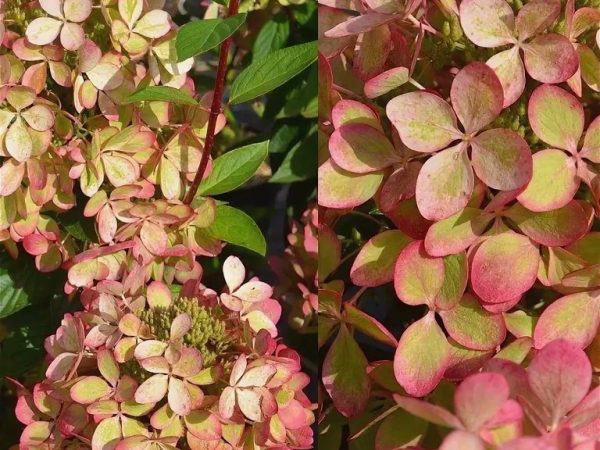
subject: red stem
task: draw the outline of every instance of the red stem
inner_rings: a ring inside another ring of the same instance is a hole
[[[202,156],[198,170],[190,188],[184,200],[184,204],[190,204],[193,200],[206,171],[211,153],[214,146],[216,125],[218,117],[221,112],[221,106],[225,83],[225,79],[227,72],[227,62],[230,46],[234,37],[230,36],[221,43],[215,84],[208,122],[206,138],[203,151]],[[228,10],[228,17],[237,14],[239,7],[239,0],[230,0]]]

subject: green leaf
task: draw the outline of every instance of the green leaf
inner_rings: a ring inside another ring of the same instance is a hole
[[[289,152],[280,166],[270,180],[273,183],[288,183],[310,179],[316,177],[317,171],[317,152],[315,151],[318,146],[316,128],[306,139],[297,143]]]
[[[207,230],[209,234],[216,238],[238,246],[246,248],[255,252],[263,256],[266,254],[266,241],[261,231],[252,218],[240,210],[226,205],[218,205],[215,220]]]
[[[235,80],[232,86],[230,102],[234,104],[245,102],[265,94],[280,86],[304,70],[317,59],[317,40],[275,51],[259,61],[254,62],[241,73]]]
[[[282,14],[278,14],[265,24],[260,31],[253,45],[253,61],[258,61],[274,51],[282,48],[288,40],[290,32],[290,25],[287,17]]]
[[[346,322],[352,325],[364,334],[370,337],[390,346],[395,349],[398,343],[394,336],[378,321],[359,309],[348,303],[345,306]]]
[[[368,362],[363,352],[354,339],[346,326],[342,325],[323,362],[322,371],[322,383],[332,399],[337,410],[346,417],[351,417],[363,411],[369,399],[371,388],[371,383],[367,373]]]
[[[178,32],[176,42],[176,48],[179,61],[181,61],[210,50],[216,47],[229,37],[235,33],[244,22],[246,18],[246,14],[242,13],[223,19],[213,19],[199,20],[187,23]]]
[[[215,159],[211,173],[200,185],[197,192],[196,196],[216,195],[225,193],[233,190],[240,186],[252,177],[268,155],[269,141],[263,141],[263,142],[252,144],[230,151]]]
[[[149,86],[141,89],[135,92],[122,102],[126,104],[144,101],[166,101],[179,104],[190,105],[197,105],[197,102],[187,93],[178,89],[166,86]]]
[[[30,260],[22,257],[17,260],[13,260],[5,251],[0,251],[0,318],[6,317],[28,306],[35,301],[40,301],[44,299],[46,295],[50,295],[50,287],[56,283],[51,275],[43,274],[38,272]]]
[[[297,77],[291,80],[280,87],[270,95],[263,114],[263,118],[267,119],[274,118],[290,118],[300,116],[307,118],[313,118],[317,116],[318,112],[318,69],[317,64],[312,64],[310,68]]]

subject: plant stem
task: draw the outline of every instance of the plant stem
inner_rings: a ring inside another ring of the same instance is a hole
[[[214,146],[216,125],[218,117],[221,112],[221,106],[224,90],[227,71],[229,49],[234,36],[229,36],[221,45],[219,55],[219,59],[211,107],[208,121],[206,137],[202,156],[199,167],[191,186],[184,199],[184,204],[190,204],[193,200],[206,171],[211,153]],[[227,15],[229,17],[237,14],[239,7],[239,0],[230,0]]]

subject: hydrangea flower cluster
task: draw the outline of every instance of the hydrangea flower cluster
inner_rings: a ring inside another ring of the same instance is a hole
[[[269,263],[280,279],[276,289],[282,293],[282,298],[290,307],[288,321],[291,326],[302,332],[314,332],[317,318],[316,313],[318,309],[318,234],[319,230],[318,209],[315,205],[302,212],[300,222],[292,221],[290,233],[287,238],[289,244],[282,257],[273,257]]]
[[[319,71],[321,81],[320,112],[321,148],[319,174],[320,236],[319,345],[323,347],[322,383],[324,402],[320,433],[337,450],[347,432],[349,448],[399,449],[593,449],[600,441],[597,416],[600,327],[600,170],[600,119],[598,105],[600,62],[600,6],[599,2],[544,0],[514,1],[497,0],[369,1],[322,2]]]
[[[163,273],[165,264],[186,272],[198,272],[193,262],[195,256],[218,254],[222,245],[203,232],[214,217],[215,203],[209,199],[193,208],[184,204],[182,200],[200,165],[209,114],[210,92],[204,95],[198,105],[182,105],[167,101],[127,102],[127,97],[141,86],[168,86],[195,95],[194,84],[187,74],[193,63],[192,59],[178,61],[175,48],[175,27],[161,2],[124,1],[108,2],[95,6],[89,1],[40,1],[40,8],[3,2],[4,31],[3,46],[6,51],[0,56],[2,95],[0,132],[2,136],[0,179],[0,241],[16,256],[19,246],[35,257],[38,270],[51,271],[66,263],[75,267],[72,272],[81,274],[83,267],[76,264],[85,261],[90,270],[83,279],[75,275],[74,287],[108,277],[107,265],[90,256],[115,254],[117,250],[127,249],[127,256],[119,260],[120,264],[130,263],[129,270],[140,273],[138,282],[143,284],[153,269]],[[101,243],[93,252],[73,258],[81,249],[76,239],[60,226],[55,216],[79,206],[85,207],[85,216],[94,217]],[[225,126],[224,115],[219,116],[216,132]],[[83,194],[84,204],[77,194],[79,189]]]
[[[311,379],[301,371],[299,354],[278,341],[276,325],[282,309],[272,297],[272,287],[254,278],[247,282],[245,269],[239,258],[229,257],[222,268],[227,286],[220,294],[193,279],[180,286],[179,294],[175,294],[162,281],[152,281],[135,295],[120,281],[104,280],[82,292],[85,310],[64,316],[61,326],[45,343],[49,361],[45,380],[36,384],[31,392],[20,385],[16,416],[25,426],[19,446],[24,449],[90,448],[94,450],[154,448],[227,449],[240,448],[307,449],[312,447],[313,406],[303,391]]]

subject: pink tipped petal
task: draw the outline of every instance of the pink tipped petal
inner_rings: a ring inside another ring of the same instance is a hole
[[[539,254],[537,249],[527,237],[511,232],[506,232],[488,238],[477,248],[472,258],[471,269],[471,282],[474,292],[486,303],[502,303],[515,298],[530,289],[536,280],[539,263]],[[506,276],[506,267],[511,267],[511,277]]]
[[[79,24],[75,23],[68,23],[63,24],[60,34],[60,40],[63,47],[68,50],[72,51],[76,51],[83,45],[85,40],[85,36],[83,28]]]
[[[369,106],[354,100],[349,100],[343,99],[336,103],[331,112],[332,122],[336,130],[337,129],[344,125],[357,124],[364,124],[382,130],[378,116]]]
[[[541,407],[545,408],[549,411],[551,423],[556,424],[585,397],[589,390],[591,383],[592,371],[590,362],[583,350],[566,341],[558,340],[550,343],[537,353],[528,368],[528,379],[532,390],[542,403]]]
[[[355,51],[353,62],[353,67],[355,75],[362,81],[366,81],[382,72],[385,68],[386,62],[392,49],[392,37],[390,29],[386,24],[358,36]]]
[[[508,400],[510,392],[508,384],[503,376],[497,373],[480,373],[468,377],[457,388],[455,394],[455,406],[456,414],[468,430],[473,432],[477,432],[498,413],[504,403]]]
[[[50,109],[46,106],[42,105],[34,105],[22,113],[23,118],[31,128],[37,131],[46,131],[52,128],[54,124],[54,115]]]
[[[233,292],[239,288],[243,283],[246,275],[245,268],[241,260],[234,256],[229,256],[225,261],[223,265],[223,272],[224,276],[229,292]]]
[[[355,173],[367,173],[386,168],[395,162],[399,161],[400,156],[383,133],[376,129],[364,124],[352,124],[342,126],[333,132],[329,141],[329,149],[331,157],[338,166],[345,170]]]
[[[194,410],[184,418],[187,430],[196,437],[202,440],[211,441],[218,441],[222,436],[222,426],[217,416],[207,411]]]
[[[136,24],[133,31],[138,34],[151,39],[156,39],[161,37],[168,33],[171,28],[170,17],[167,11],[165,11],[158,9],[153,9],[144,15]]]
[[[318,172],[318,200],[320,205],[331,208],[349,208],[361,205],[371,198],[377,191],[383,179],[383,172],[379,171],[366,174],[356,174],[346,171],[335,164],[332,160],[328,160],[319,167]]]
[[[238,382],[236,385],[239,387],[261,387],[265,385],[271,377],[275,374],[276,370],[274,366],[265,364],[260,366],[252,368],[246,371],[246,372]]]
[[[579,59],[581,77],[590,88],[596,92],[600,92],[600,59],[593,50],[585,45],[577,45],[576,49]]]
[[[466,249],[474,243],[483,233],[493,219],[493,215],[481,210],[467,207],[463,210],[447,218],[433,224],[429,229],[425,238],[425,249],[429,255],[439,257],[457,253]]]
[[[580,156],[589,160],[596,164],[600,164],[600,116],[597,116],[591,123],[587,129],[584,140],[582,148],[580,152]]]
[[[533,168],[532,177],[524,191],[519,194],[518,201],[529,210],[539,212],[552,211],[563,207],[571,202],[580,185],[580,181],[577,175],[577,168],[574,160],[562,151],[554,149],[549,149],[536,152],[533,156]]]
[[[184,337],[192,327],[192,320],[190,316],[186,313],[182,313],[177,316],[173,319],[170,330],[170,339],[173,341],[178,340]]]
[[[192,399],[183,381],[172,376],[169,381],[168,392],[168,403],[172,410],[177,414],[181,416],[185,416],[190,413],[192,406]]]
[[[388,14],[371,13],[350,18],[325,32],[325,36],[328,38],[340,38],[365,33],[375,29],[380,26],[397,19],[396,16]]]
[[[563,339],[583,349],[590,345],[595,336],[600,325],[600,303],[597,298],[600,292],[585,292],[568,295],[557,300],[548,306],[541,315],[535,327],[534,334],[534,346],[539,349],[543,348],[551,342],[558,339]]]
[[[503,107],[505,108],[511,105],[519,99],[525,88],[526,79],[525,70],[520,54],[519,47],[514,47],[498,53],[491,57],[486,63],[494,70],[500,81],[503,89],[503,99],[504,97]]]
[[[202,368],[202,356],[198,349],[185,347],[181,351],[180,359],[172,366],[172,373],[177,376],[184,378],[192,377],[199,374]]]
[[[66,19],[72,22],[82,22],[86,20],[90,15],[92,11],[92,2],[89,0],[65,0],[63,5],[64,15]]]
[[[503,104],[503,89],[499,79],[492,68],[481,62],[474,62],[463,68],[456,76],[453,81],[450,94],[452,105],[460,122],[463,124],[466,134],[476,132],[488,125],[500,114]]]
[[[400,67],[388,70],[368,80],[365,84],[364,89],[365,95],[369,98],[375,98],[385,94],[408,82],[409,78],[409,70],[405,67]]]
[[[58,36],[61,30],[62,21],[48,17],[41,17],[32,21],[27,28],[26,33],[27,38],[32,44],[39,45],[46,45],[52,43]]]
[[[106,397],[111,393],[112,389],[102,378],[95,376],[89,376],[83,378],[71,387],[70,392],[71,398],[78,403],[86,405]]]
[[[28,161],[33,151],[33,141],[29,131],[22,118],[18,116],[14,123],[9,127],[4,139],[4,144],[9,154],[16,160],[20,162]]]
[[[523,41],[531,37],[544,31],[554,23],[559,16],[561,11],[561,4],[559,0],[531,0],[521,8],[516,19],[516,28],[519,38]]]
[[[567,150],[573,154],[576,152],[578,143],[583,133],[585,120],[583,107],[577,98],[559,87],[550,85],[541,85],[532,94],[528,106],[528,115],[531,127],[539,138],[551,146]]]
[[[240,288],[235,291],[234,295],[243,301],[255,303],[264,301],[268,299],[272,296],[273,292],[272,287],[265,283],[260,281],[249,281],[241,286]]]
[[[236,400],[235,395],[235,389],[231,387],[225,387],[220,396],[219,401],[219,413],[224,419],[228,419],[232,417],[234,413],[235,409]]]
[[[494,189],[508,191],[523,187],[530,181],[532,174],[532,158],[530,149],[526,141],[514,131],[505,129],[494,129],[483,132],[471,142],[472,150],[472,163],[476,174],[486,185]]]
[[[135,392],[135,401],[142,404],[151,403],[156,403],[163,399],[167,393],[169,376],[165,374],[155,374],[142,383]]]
[[[337,410],[345,417],[352,417],[363,411],[367,404],[371,390],[371,383],[367,373],[367,366],[368,362],[362,350],[351,335],[346,326],[342,325],[323,362],[322,375],[323,384],[332,399]]]
[[[543,83],[558,83],[566,81],[574,75],[579,66],[579,59],[577,53],[569,40],[565,37],[558,34],[550,33],[535,37],[532,41],[524,46],[524,63],[528,73],[534,79]]]
[[[443,149],[460,136],[460,132],[456,128],[456,117],[450,105],[438,96],[428,92],[413,92],[396,97],[387,104],[386,110],[388,118],[399,132],[402,142],[410,149],[421,152],[432,152]]]
[[[375,236],[364,245],[357,256],[350,271],[350,276],[354,285],[361,286],[375,287],[392,281],[394,277],[394,269],[399,255],[402,249],[406,247],[412,240],[400,230],[387,230]]]
[[[461,430],[456,430],[447,435],[438,450],[485,450],[486,446],[485,442],[475,434]]]
[[[167,285],[159,281],[153,281],[148,285],[147,290],[147,302],[151,308],[155,308],[160,307],[165,308],[170,306],[172,301],[172,295]]]
[[[439,312],[447,332],[455,340],[460,344],[468,348],[476,350],[492,350],[504,341],[506,334],[506,329],[502,315],[489,313],[482,308],[478,300],[473,296],[469,294],[465,294],[455,307],[451,309]]]
[[[383,211],[389,211],[395,209],[402,201],[413,198],[415,194],[416,181],[423,164],[417,161],[413,161],[395,170],[386,180],[382,186],[379,197],[380,209]]]
[[[167,348],[168,344],[164,342],[156,340],[148,340],[142,342],[136,346],[135,353],[135,357],[139,360],[147,358],[161,356],[165,350]]]
[[[230,376],[230,384],[235,386],[240,379],[245,371],[247,367],[247,357],[243,354],[238,357],[238,358],[234,364]]]
[[[579,202],[573,200],[565,206],[561,208],[546,212],[531,212],[521,205],[517,203],[507,211],[506,216],[512,220],[523,233],[537,243],[551,247],[561,247],[571,244],[585,235],[588,230],[589,215]]]
[[[509,4],[503,0],[463,0],[460,5],[460,19],[462,27],[465,33],[470,40],[477,45],[482,47],[491,48],[502,46],[515,42],[515,20],[513,11]]]
[[[416,194],[416,201],[421,215],[426,219],[434,221],[441,220],[451,216],[466,207],[471,197],[474,185],[474,175],[464,144],[462,143],[454,147],[445,150],[435,155],[426,161],[417,179]]]
[[[77,355],[70,353],[62,353],[55,358],[50,365],[46,371],[46,375],[49,379],[54,381],[59,380],[65,377],[75,364],[77,359]]]
[[[410,325],[403,333],[396,351],[394,359],[394,372],[396,379],[409,395],[420,397],[428,394],[437,386],[450,362],[450,347],[443,332],[437,324],[433,313],[429,312],[425,317]],[[427,354],[427,358],[422,357]]]
[[[440,258],[434,258],[427,255],[422,241],[416,241],[407,245],[402,251],[396,261],[394,272],[394,286],[398,297],[406,304],[413,305],[426,304],[432,306],[443,285],[444,279],[444,261]]]
[[[104,450],[110,448],[115,448],[117,443],[122,439],[122,431],[119,416],[109,418],[105,419],[99,423],[94,432],[92,439],[92,450]]]
[[[465,251],[443,257],[444,267],[444,278],[442,287],[435,299],[435,306],[439,311],[453,309],[461,299],[467,286],[468,278],[468,263]]]
[[[245,389],[241,390],[237,390],[236,393],[239,408],[246,418],[256,422],[261,422],[264,420],[261,406],[261,397],[259,393],[252,389]]]

